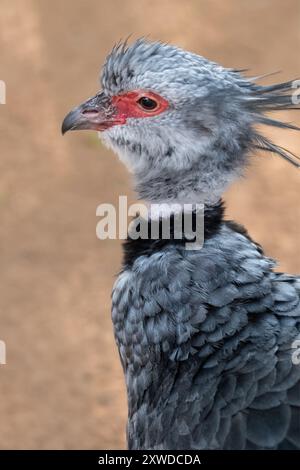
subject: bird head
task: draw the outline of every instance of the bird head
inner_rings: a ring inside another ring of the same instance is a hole
[[[230,183],[243,172],[251,152],[256,147],[275,152],[293,163],[298,165],[290,154],[258,133],[255,125],[263,124],[281,127],[297,128],[265,116],[265,112],[280,109],[288,109],[294,106],[291,97],[292,81],[269,86],[258,86],[253,79],[247,79],[237,70],[225,68],[203,57],[168,44],[140,39],[131,45],[124,43],[115,46],[107,58],[102,71],[101,81],[102,91],[71,111],[66,117],[62,126],[63,133],[69,130],[88,129],[98,130],[104,142],[115,151],[134,175],[137,190],[141,197],[151,202],[215,202]]]

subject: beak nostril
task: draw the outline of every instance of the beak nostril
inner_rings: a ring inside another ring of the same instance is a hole
[[[82,114],[87,115],[92,115],[97,114],[100,112],[96,109],[85,109],[87,110],[83,110],[82,113]]]

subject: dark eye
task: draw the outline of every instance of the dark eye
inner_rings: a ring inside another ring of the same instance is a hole
[[[151,111],[156,109],[158,105],[158,103],[154,100],[150,98],[145,96],[146,97],[142,97],[138,100],[138,104],[144,109],[148,111]]]

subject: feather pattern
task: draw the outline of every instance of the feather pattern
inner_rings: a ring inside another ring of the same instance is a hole
[[[182,245],[170,243],[139,256],[125,266],[113,290],[113,319],[116,337],[126,377],[129,409],[128,432],[129,449],[281,449],[300,448],[299,420],[300,368],[292,363],[292,343],[299,333],[300,321],[300,291],[298,278],[273,272],[274,262],[263,255],[260,248],[243,233],[235,231],[232,224],[220,221],[220,229],[208,238],[200,251],[186,251]]]

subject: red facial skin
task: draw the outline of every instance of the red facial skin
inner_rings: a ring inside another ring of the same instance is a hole
[[[117,113],[115,116],[115,120],[116,124],[125,124],[128,118],[139,118],[150,117],[155,116],[160,114],[167,109],[169,105],[168,101],[163,98],[155,93],[149,91],[137,90],[138,91],[133,91],[119,95],[117,95],[112,98],[112,102],[113,106],[117,109]],[[147,110],[143,108],[141,104],[138,103],[138,100],[143,97],[147,97],[153,100],[157,103],[157,107],[152,110]]]
[[[66,116],[62,125],[63,134],[69,130],[81,129],[103,131],[117,125],[125,124],[128,118],[145,118],[159,115],[169,107],[169,102],[154,92],[142,90],[133,91],[114,96],[110,99],[102,93],[98,93],[95,97],[89,99],[84,103],[75,108]],[[142,98],[148,98],[155,102],[156,106],[152,109],[147,109],[138,101]]]

